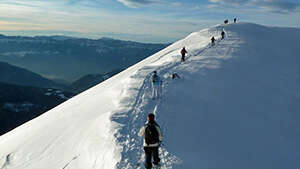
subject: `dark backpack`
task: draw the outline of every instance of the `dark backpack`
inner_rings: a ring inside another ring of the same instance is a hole
[[[155,123],[148,123],[147,125],[146,123],[145,132],[145,141],[147,145],[154,144],[159,142],[159,134],[156,128],[157,124]]]
[[[152,77],[152,81],[154,84],[157,80],[158,77],[155,73]]]
[[[185,49],[184,48],[181,50],[181,54],[184,55],[186,53],[187,53]]]

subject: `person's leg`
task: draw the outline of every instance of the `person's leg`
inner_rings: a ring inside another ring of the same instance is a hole
[[[152,147],[152,153],[154,161],[153,164],[158,165],[160,161],[159,155],[158,151],[159,153],[159,147]]]
[[[161,97],[162,93],[161,92],[161,88],[162,86],[160,82],[157,87],[158,89],[158,97]]]
[[[145,168],[147,169],[151,169],[152,167],[152,152],[151,147],[144,147],[145,155]]]
[[[158,97],[161,97],[162,95],[162,82],[160,82],[158,86]]]
[[[158,98],[159,96],[158,89],[159,91],[159,85],[157,83],[155,86],[155,97]]]
[[[152,82],[152,98],[155,98],[155,86]]]

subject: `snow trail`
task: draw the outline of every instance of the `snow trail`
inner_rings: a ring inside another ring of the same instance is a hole
[[[118,163],[117,168],[124,168],[128,169],[135,168],[143,168],[141,164],[143,163],[144,158],[144,154],[142,146],[142,138],[138,138],[137,134],[140,128],[144,125],[146,117],[149,113],[153,113],[157,115],[159,114],[157,110],[161,103],[162,98],[157,99],[153,100],[151,97],[151,74],[148,74],[144,80],[142,85],[137,95],[136,100],[132,107],[132,109],[128,111],[116,113],[112,116],[112,120],[118,123],[123,125],[123,128],[118,131],[116,136],[119,142],[123,148],[121,161]],[[136,76],[144,73],[143,69],[141,69]],[[167,150],[164,149],[159,151],[163,152]]]
[[[119,143],[123,148],[121,161],[117,164],[117,168],[124,169],[132,169],[136,168],[138,169],[143,168],[144,157],[144,153],[142,143],[143,138],[138,138],[137,134],[140,128],[144,125],[146,118],[149,113],[153,113],[156,115],[156,119],[160,124],[163,134],[166,133],[164,136],[164,146],[160,147],[159,151],[162,164],[160,169],[171,169],[173,165],[182,163],[180,159],[167,151],[167,123],[160,120],[160,110],[161,107],[164,103],[164,91],[167,90],[168,84],[172,81],[170,78],[171,70],[181,65],[186,64],[191,64],[189,60],[198,55],[198,57],[208,49],[212,47],[209,42],[205,47],[198,49],[190,51],[190,54],[186,58],[186,62],[182,62],[176,58],[180,58],[179,54],[174,55],[175,50],[178,53],[178,49],[174,49],[164,54],[154,62],[158,61],[164,57],[170,55],[174,60],[161,66],[151,67],[145,67],[141,69],[135,74],[133,78],[144,78],[143,82],[141,86],[138,91],[135,101],[132,107],[129,111],[117,112],[112,116],[112,120],[122,125],[123,127],[117,131],[116,137]],[[163,84],[162,90],[161,97],[155,100],[151,99],[151,93],[152,89],[151,80],[152,73],[155,69],[157,71],[159,76],[162,76]],[[219,41],[217,39],[215,46],[217,46]]]

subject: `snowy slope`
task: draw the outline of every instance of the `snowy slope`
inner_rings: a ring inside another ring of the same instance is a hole
[[[142,168],[143,155],[141,138],[137,137],[137,132],[144,123],[148,113],[152,112],[156,114],[164,135],[164,145],[161,150],[161,154],[163,168],[190,169],[299,169],[300,147],[298,143],[300,139],[299,113],[300,109],[300,73],[299,60],[300,29],[268,27],[247,23],[220,25],[194,33],[100,84],[88,90],[35,119],[0,137],[0,169],[83,169]],[[151,94],[150,75],[155,70],[164,78],[163,97],[158,100],[151,100]],[[216,46],[210,48],[209,41],[210,37],[214,35],[218,38],[223,28],[227,34],[226,40],[217,41]],[[180,50],[184,45],[189,52],[186,62],[180,64]],[[168,77],[175,71],[183,78],[172,80]]]

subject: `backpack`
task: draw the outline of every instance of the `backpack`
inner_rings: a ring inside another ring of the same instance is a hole
[[[186,50],[184,49],[183,50],[182,48],[181,53],[183,56],[186,52]]]
[[[155,73],[152,77],[152,81],[153,83],[157,82],[158,78],[158,77]]]
[[[146,123],[145,134],[145,142],[147,145],[154,144],[159,142],[159,134],[156,128],[157,124],[155,123],[148,123],[147,125]]]

